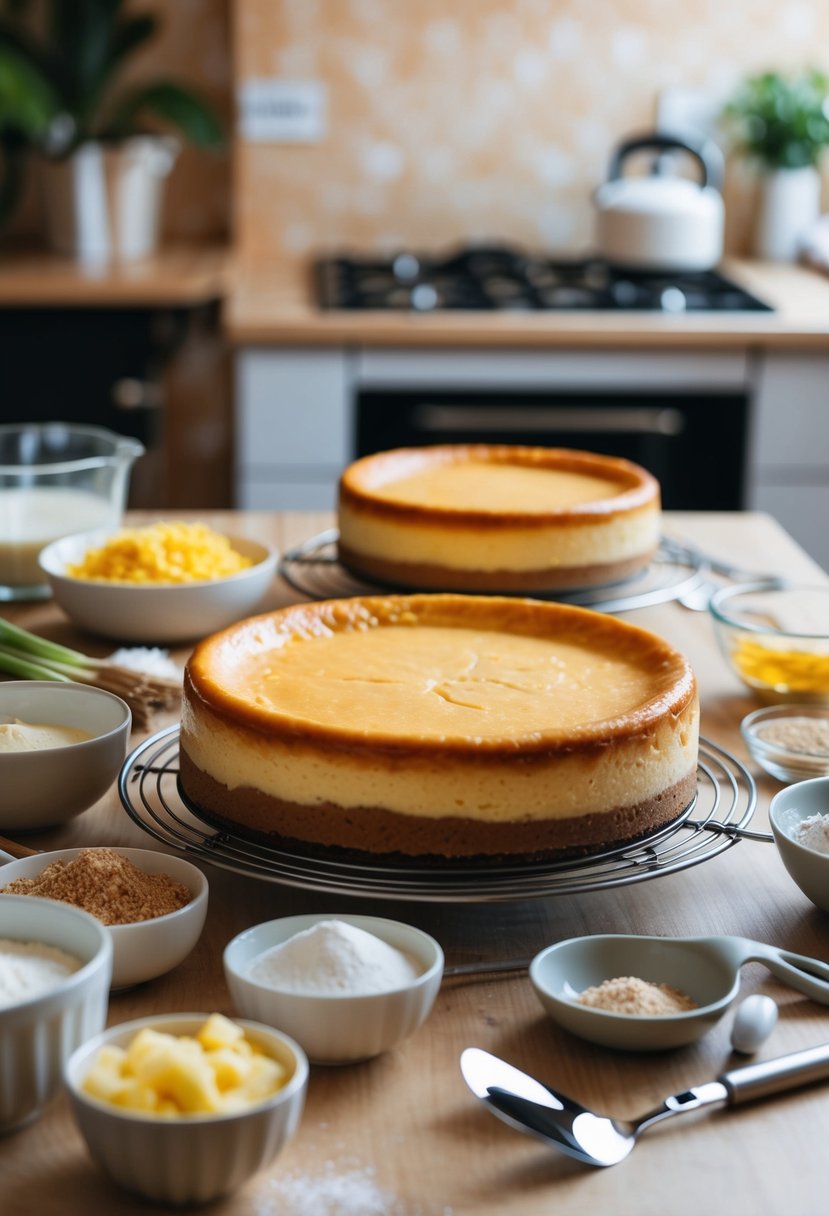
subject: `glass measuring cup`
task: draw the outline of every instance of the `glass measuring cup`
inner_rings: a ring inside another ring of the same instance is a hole
[[[61,422],[0,425],[0,601],[47,598],[51,591],[38,563],[38,555],[47,543],[71,533],[117,526],[123,516],[132,464],[146,449],[137,439],[121,436],[100,427]]]

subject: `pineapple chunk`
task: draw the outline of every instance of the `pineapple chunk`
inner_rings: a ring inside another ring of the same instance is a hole
[[[112,1045],[101,1048],[83,1082],[83,1087],[90,1095],[124,1109],[167,1117],[235,1111],[260,1103],[279,1091],[289,1078],[282,1065],[245,1038],[242,1028],[222,1015],[213,1013],[194,1036],[178,1036],[143,1028],[124,1049]]]
[[[223,1015],[215,1013],[210,1015],[199,1031],[197,1037],[199,1042],[205,1050],[215,1049],[227,1046],[240,1047],[244,1044],[250,1046],[245,1039],[242,1028]]]

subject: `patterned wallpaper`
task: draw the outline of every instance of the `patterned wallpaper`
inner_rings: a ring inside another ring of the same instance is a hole
[[[237,80],[268,76],[324,82],[328,93],[329,131],[324,141],[313,145],[239,143],[235,154],[234,227],[241,252],[248,258],[303,256],[308,250],[346,245],[365,248],[439,247],[460,238],[516,240],[538,247],[577,251],[589,245],[592,232],[591,191],[604,177],[611,148],[623,136],[654,125],[658,93],[679,85],[723,98],[742,74],[771,66],[784,68],[829,62],[829,2],[822,0],[686,0],[680,5],[650,0],[235,0],[233,21]],[[744,169],[731,172],[728,190],[729,246],[745,247],[751,199]]]

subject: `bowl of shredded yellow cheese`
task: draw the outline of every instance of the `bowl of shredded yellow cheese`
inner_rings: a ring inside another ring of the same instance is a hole
[[[58,604],[76,624],[94,633],[124,641],[151,643],[178,643],[202,637],[250,614],[262,601],[275,575],[276,553],[270,546],[248,538],[226,535],[201,522],[170,520],[112,531],[89,532],[67,536],[45,547],[39,559]]]

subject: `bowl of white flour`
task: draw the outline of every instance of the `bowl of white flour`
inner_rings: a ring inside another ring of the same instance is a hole
[[[400,922],[374,916],[313,914],[282,918],[257,925],[236,936],[224,950],[224,970],[230,992],[239,1013],[283,1030],[297,1040],[313,1063],[340,1064],[371,1058],[393,1047],[421,1025],[431,1010],[443,976],[444,956],[440,945],[425,932]]]

